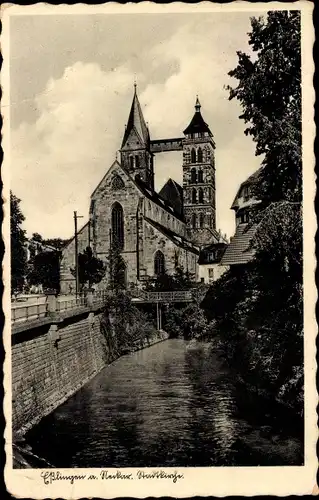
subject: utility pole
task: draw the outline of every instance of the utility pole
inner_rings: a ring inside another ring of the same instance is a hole
[[[78,218],[82,218],[84,216],[79,216],[77,215],[77,211],[74,211],[74,230],[75,250],[75,263],[76,283],[76,297],[78,296],[79,292],[79,277],[78,258],[78,239],[77,220]]]

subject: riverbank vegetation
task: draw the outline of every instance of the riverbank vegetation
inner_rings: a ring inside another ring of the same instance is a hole
[[[244,266],[233,266],[211,288],[202,304],[209,320],[214,320],[220,339],[220,343],[226,357],[246,384],[294,408],[301,415],[303,411],[303,292],[302,269],[302,205],[301,118],[300,15],[298,11],[268,12],[267,20],[252,18],[249,42],[256,56],[253,61],[247,54],[238,51],[239,65],[228,74],[238,80],[237,88],[229,88],[231,99],[238,99],[244,111],[240,117],[248,125],[245,133],[251,135],[256,144],[256,154],[263,155],[262,166],[258,180],[253,188],[255,197],[260,201],[252,215],[252,222],[256,227],[255,235],[251,243],[256,252],[253,261]]]

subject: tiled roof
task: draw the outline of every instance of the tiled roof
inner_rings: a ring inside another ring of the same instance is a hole
[[[178,212],[181,216],[183,213],[183,191],[181,186],[176,182],[170,178],[162,188],[158,194],[171,205],[172,205],[176,212]]]
[[[144,219],[159,231],[165,236],[169,238],[174,244],[180,247],[197,255],[199,254],[199,248],[194,245],[193,243],[164,226],[145,216],[144,215]]]
[[[250,248],[250,242],[256,230],[256,226],[252,226],[248,228],[248,224],[239,224],[236,229],[235,235],[231,239],[230,243],[226,249],[221,261],[221,265],[227,265],[244,264],[248,262],[253,258],[254,254],[254,250]]]

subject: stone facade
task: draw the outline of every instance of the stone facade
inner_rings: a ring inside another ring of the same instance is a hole
[[[165,272],[172,273],[180,266],[194,274],[199,280],[198,258],[201,247],[219,241],[215,225],[215,165],[214,154],[215,144],[208,126],[203,120],[198,99],[196,103],[194,115],[182,138],[151,141],[148,128],[145,122],[135,89],[133,101],[124,135],[120,152],[120,162],[115,161],[91,196],[89,222],[79,231],[79,253],[90,245],[95,256],[103,260],[107,264],[111,243],[117,238],[126,268],[126,283],[139,286],[143,280],[156,274],[155,256],[161,251]],[[170,179],[158,194],[154,189],[154,155],[165,150],[178,150],[182,152],[183,186]],[[70,271],[74,266],[74,239],[63,250],[61,266],[61,293],[68,293],[75,288],[75,281]],[[104,287],[109,279],[108,272],[99,286]]]

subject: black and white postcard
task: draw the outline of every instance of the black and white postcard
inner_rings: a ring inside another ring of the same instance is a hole
[[[295,2],[166,4],[47,5],[5,5],[2,10],[3,31],[1,43],[4,61],[1,83],[3,127],[4,273],[5,348],[6,486],[18,498],[163,497],[316,494],[316,361],[315,216],[313,46],[312,1]]]

